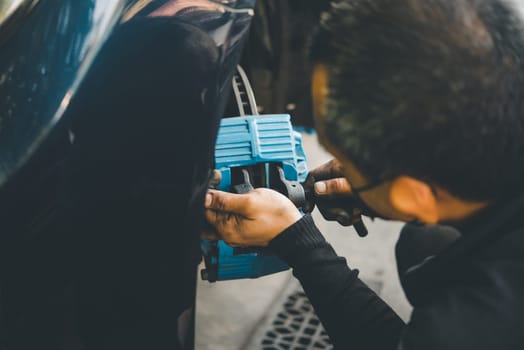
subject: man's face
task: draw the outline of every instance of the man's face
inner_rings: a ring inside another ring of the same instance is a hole
[[[353,162],[342,155],[335,145],[331,144],[324,131],[324,119],[326,112],[326,103],[328,92],[328,68],[324,65],[316,65],[313,73],[312,82],[312,94],[316,125],[319,141],[339,162],[343,173],[351,186],[356,189],[369,185],[370,182],[354,164]],[[406,221],[411,221],[416,218],[411,215],[407,215],[396,210],[391,204],[391,182],[387,181],[368,190],[359,192],[361,199],[373,210],[385,218],[393,220]]]
[[[490,201],[466,201],[437,186],[432,186],[420,180],[406,176],[401,176],[372,186],[368,189],[358,191],[359,196],[363,202],[381,218],[398,221],[409,222],[415,221],[432,224],[439,222],[459,222],[489,205]],[[316,116],[316,122],[319,142],[337,159],[342,173],[352,188],[358,189],[367,187],[372,183],[358,168],[353,162],[345,157],[329,140],[324,134],[322,127],[322,116]]]
[[[345,157],[336,144],[331,143],[324,130],[324,122],[328,92],[329,71],[325,65],[317,65],[314,69],[312,80],[312,93],[316,125],[319,141],[339,161],[341,170],[351,187],[356,189],[362,200],[367,206],[382,217],[388,219],[408,222],[415,220],[428,223],[435,223],[439,221],[460,221],[475,212],[487,206],[489,202],[480,202],[463,200],[443,188],[409,176],[400,176],[376,185],[369,186],[372,182],[361,172],[352,160]],[[369,189],[358,191],[358,188],[368,187]]]
[[[420,219],[416,216],[400,212],[392,205],[392,181],[385,181],[369,189],[357,192],[361,199],[365,204],[382,218],[392,220],[408,222]],[[341,171],[351,187],[357,189],[365,187],[371,183],[354,164],[354,163],[341,155],[337,148],[331,145],[326,137],[319,132],[319,142],[340,162]],[[318,118],[316,123],[319,123]]]

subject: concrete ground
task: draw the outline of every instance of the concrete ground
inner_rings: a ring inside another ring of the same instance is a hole
[[[257,350],[262,348],[255,341],[261,332],[261,328],[266,327],[270,312],[289,290],[291,285],[296,283],[290,271],[280,273],[254,280],[244,280],[221,282],[212,284],[200,280],[198,285],[196,317],[196,350]],[[360,270],[360,277],[397,311],[401,317],[407,320],[412,310],[400,287],[396,267],[394,248],[401,227],[401,223],[387,222],[379,220],[366,221],[370,234],[365,238],[360,238],[353,230],[322,219],[321,215],[316,210],[313,214],[316,224],[336,250],[338,254],[347,258],[349,266]],[[303,134],[303,142],[309,165],[312,169],[332,158],[317,144],[316,135]]]

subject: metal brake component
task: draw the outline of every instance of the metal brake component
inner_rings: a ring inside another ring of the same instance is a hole
[[[353,211],[353,218],[354,218],[353,222],[353,226],[357,233],[360,237],[364,237],[368,235],[368,230],[364,223],[363,222],[362,216],[362,212],[360,208],[354,208]]]
[[[305,205],[306,201],[306,196],[304,188],[298,181],[287,180],[283,168],[280,166],[278,166],[277,169],[280,181],[286,193],[284,193],[297,207],[301,208]]]
[[[247,193],[254,189],[254,188],[251,182],[249,173],[247,169],[242,169],[241,171],[243,176],[244,182],[244,183],[232,186],[232,191],[233,193],[242,194]]]
[[[368,230],[362,220],[362,217],[359,217],[359,220],[353,223],[353,227],[354,227],[357,233],[360,237],[364,237],[368,235]]]
[[[232,82],[232,86],[235,99],[240,116],[249,115],[258,115],[257,103],[256,102],[252,87],[246,74],[242,67],[239,65],[237,65],[237,71],[233,78]]]
[[[364,237],[368,235],[368,230],[362,220],[362,213],[360,209],[354,206],[354,200],[350,197],[329,198],[317,197],[312,188],[314,180],[305,182],[305,190],[306,200],[304,206],[304,212],[312,212],[315,206],[317,206],[323,217],[329,221],[336,221],[343,226],[353,226],[355,230],[360,237]]]
[[[221,179],[215,185],[216,189],[241,194],[249,192],[255,188],[273,188],[288,196],[299,208],[305,204],[305,194],[301,182],[305,182],[307,175],[306,157],[302,147],[302,136],[294,131],[288,114],[263,115],[259,117],[254,94],[244,71],[239,66],[233,80],[233,91],[240,117],[222,118],[215,146],[215,168],[221,173]],[[259,277],[290,269],[288,265],[267,248],[249,247],[232,247],[222,240],[215,241],[202,239],[201,243],[205,264],[201,277],[209,282]]]

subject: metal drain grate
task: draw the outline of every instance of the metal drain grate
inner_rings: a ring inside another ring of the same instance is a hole
[[[299,350],[322,349],[333,349],[333,346],[328,336],[316,315],[310,302],[306,296],[302,291],[296,291],[288,297],[283,306],[283,310],[278,313],[267,331],[261,341],[262,350]]]
[[[334,348],[329,338],[314,311],[313,307],[302,289],[299,282],[290,275],[290,279],[280,294],[256,327],[244,346],[241,348],[247,350],[315,350],[326,349],[330,350]],[[364,279],[364,282],[380,295],[383,285],[382,280],[372,279]]]

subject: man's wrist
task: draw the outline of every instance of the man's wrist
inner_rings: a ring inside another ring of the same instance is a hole
[[[293,259],[293,256],[300,252],[303,249],[310,249],[318,247],[322,247],[328,245],[325,239],[316,226],[310,214],[305,214],[300,220],[296,222],[270,241],[269,246],[278,256],[288,262]]]

